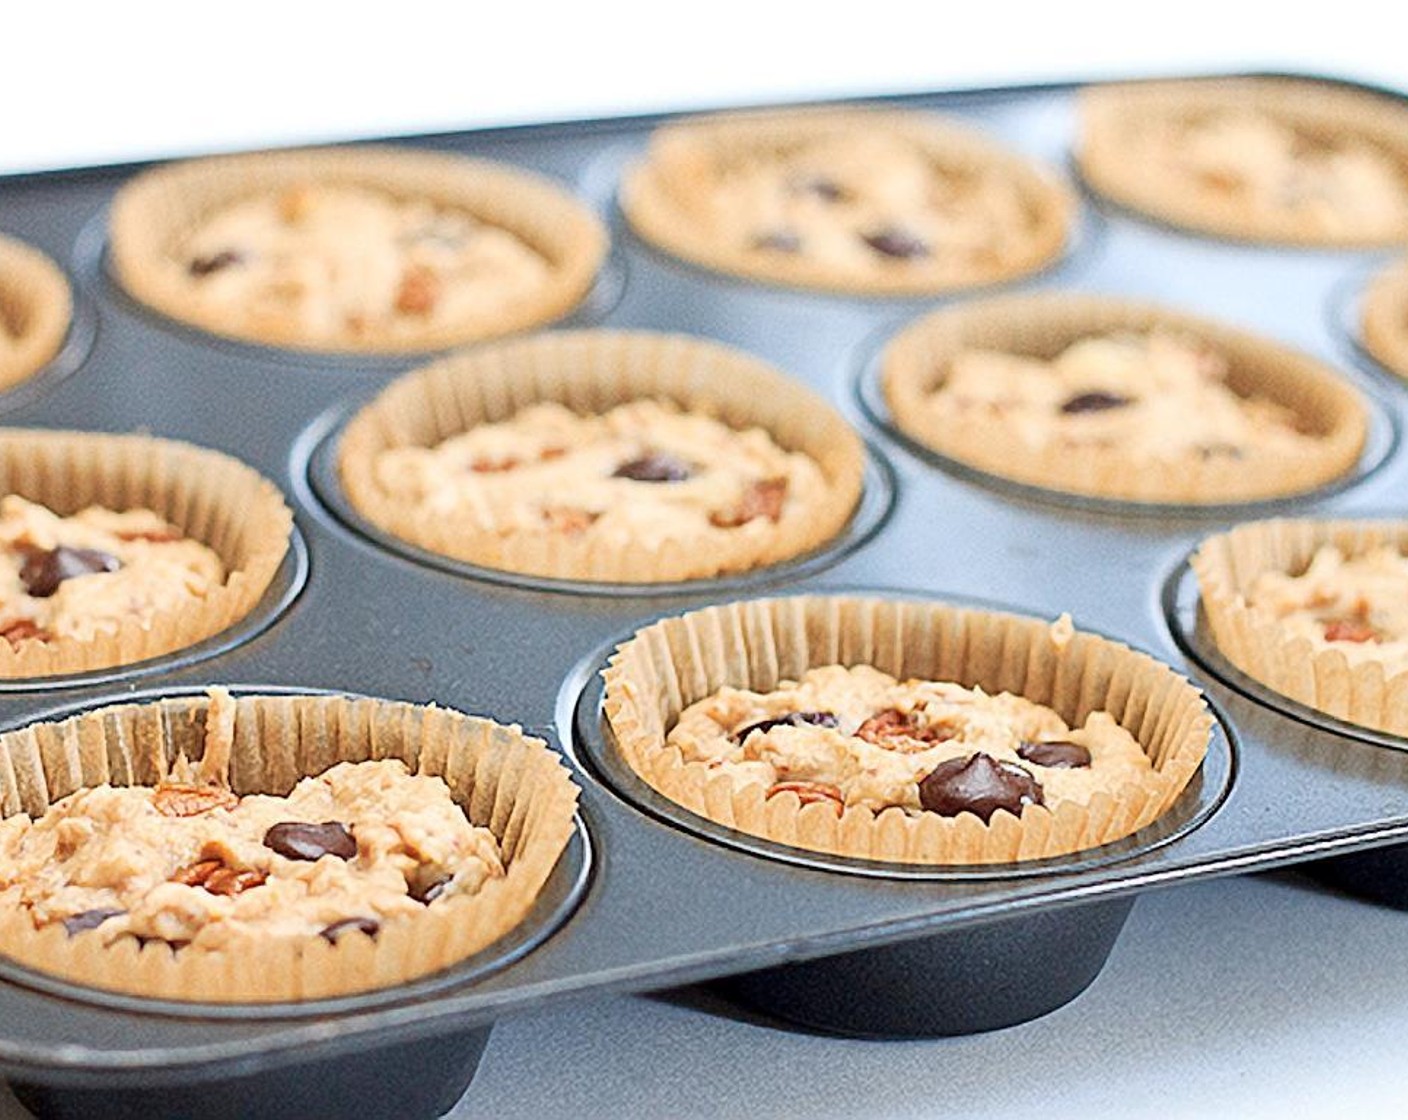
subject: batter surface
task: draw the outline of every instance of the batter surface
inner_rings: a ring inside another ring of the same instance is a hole
[[[400,760],[342,763],[299,782],[287,797],[252,795],[239,798],[229,791],[227,770],[234,704],[219,692],[213,695],[204,757],[198,767],[179,761],[172,776],[159,787],[86,788],[56,803],[36,822],[21,814],[0,822],[0,906],[21,907],[39,928],[61,922],[71,937],[98,937],[108,946],[124,938],[159,939],[185,951],[217,950],[251,939],[337,939],[352,931],[375,937],[382,923],[422,912],[442,899],[473,892],[505,873],[496,839],[489,830],[470,824],[440,777],[412,775]]]
[[[552,533],[607,540],[621,547],[652,547],[668,540],[697,541],[702,549],[725,535],[748,534],[765,540],[779,521],[805,518],[830,496],[821,468],[808,455],[783,450],[761,429],[736,430],[711,417],[685,412],[668,402],[639,399],[597,415],[579,415],[556,403],[533,404],[506,421],[480,425],[433,448],[396,448],[379,453],[376,464],[377,479],[388,493],[483,532],[505,535]]]
[[[1381,547],[1351,559],[1332,545],[1319,548],[1306,571],[1297,577],[1278,572],[1263,572],[1253,584],[1247,600],[1250,607],[1267,611],[1280,620],[1290,634],[1307,638],[1316,652],[1330,647],[1342,652],[1352,666],[1371,661],[1381,662],[1387,675],[1408,671],[1408,558],[1392,547]]]
[[[368,334],[413,339],[440,325],[487,319],[536,296],[551,276],[548,261],[510,232],[481,222],[468,213],[363,187],[304,184],[273,195],[256,196],[221,209],[191,231],[177,252],[183,283],[193,303],[233,327],[329,343],[354,341]]]
[[[15,645],[27,640],[90,639],[98,634],[116,632],[127,619],[148,628],[156,616],[199,600],[223,583],[226,573],[221,559],[206,545],[186,538],[157,514],[145,509],[116,512],[93,506],[67,518],[13,494],[0,499],[0,635]]]
[[[1408,179],[1396,161],[1371,142],[1346,130],[1332,140],[1300,129],[1268,113],[1247,109],[1231,108],[1181,119],[1176,116],[1154,116],[1131,126],[1122,141],[1126,159],[1169,192],[1239,210],[1253,229],[1290,222],[1310,233],[1350,238],[1387,236],[1408,229]]]
[[[1093,712],[1082,728],[1072,729],[1052,710],[1010,693],[991,695],[950,682],[899,681],[869,666],[831,666],[814,669],[766,694],[728,687],[686,708],[666,740],[689,762],[703,762],[743,786],[751,783],[766,786],[769,797],[791,791],[804,803],[827,800],[840,813],[844,806],[863,806],[878,812],[890,806],[951,816],[968,810],[988,819],[999,807],[1019,815],[1024,804],[1043,804],[1054,810],[1063,801],[1087,802],[1098,791],[1114,792],[1153,769],[1139,743],[1106,712]]]
[[[1315,437],[1298,431],[1294,412],[1262,397],[1241,397],[1227,385],[1228,364],[1222,355],[1195,340],[1157,330],[1147,335],[1123,334],[1080,339],[1050,361],[991,351],[969,350],[955,356],[942,383],[927,398],[933,419],[946,425],[1002,424],[1032,448],[1077,447],[1107,450],[1131,462],[1227,459],[1277,459],[1298,454],[1315,443]]]

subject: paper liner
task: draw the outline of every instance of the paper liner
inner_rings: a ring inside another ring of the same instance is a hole
[[[1065,637],[1041,620],[923,601],[811,596],[718,605],[649,625],[619,647],[605,671],[604,711],[622,758],[655,790],[698,815],[745,833],[792,846],[860,859],[923,864],[990,864],[1058,856],[1119,840],[1152,822],[1168,809],[1202,765],[1213,722],[1198,690],[1166,666],[1113,641],[1081,633]],[[871,665],[898,678],[949,680],[995,693],[1008,691],[1052,708],[1074,727],[1094,711],[1106,710],[1138,740],[1154,767],[1144,779],[1094,796],[1086,806],[1064,803],[1056,810],[1029,804],[1019,818],[1001,810],[986,825],[972,813],[954,817],[850,806],[839,819],[830,804],[801,805],[793,793],[766,798],[761,784],[740,786],[699,762],[688,763],[665,740],[684,708],[729,686],[766,692],[814,667]]]
[[[583,331],[552,333],[482,348],[438,362],[395,381],[351,420],[340,441],[338,459],[341,483],[351,504],[379,528],[430,551],[499,570],[583,581],[666,582],[700,578],[764,566],[813,550],[842,531],[861,495],[864,452],[860,439],[840,415],[818,395],[755,357],[719,344],[685,336],[646,332]],[[825,503],[782,518],[768,537],[700,548],[696,537],[672,538],[653,551],[553,533],[501,535],[416,509],[381,488],[374,471],[375,456],[386,448],[435,445],[478,424],[505,420],[533,402],[554,401],[581,413],[600,413],[625,402],[646,397],[671,400],[686,410],[709,414],[735,428],[762,427],[784,450],[804,452],[818,463],[831,488]]]
[[[55,357],[67,336],[73,309],[71,289],[65,275],[47,255],[20,241],[0,236],[0,316],[18,337],[15,349],[8,355],[0,351],[0,389],[8,388],[32,376]]]
[[[1125,138],[1154,119],[1193,119],[1211,113],[1231,110],[1261,112],[1325,141],[1343,141],[1347,135],[1367,139],[1396,162],[1408,182],[1408,111],[1399,99],[1325,82],[1263,78],[1139,83],[1085,89],[1080,96],[1081,133],[1076,154],[1078,168],[1090,187],[1122,205],[1178,226],[1234,240],[1313,246],[1368,247],[1401,243],[1408,238],[1408,228],[1355,237],[1312,228],[1287,215],[1265,215],[1265,220],[1254,223],[1236,203],[1190,196],[1167,181],[1156,167],[1130,157]]]
[[[990,284],[1028,274],[1053,261],[1064,251],[1076,210],[1074,194],[1052,171],[972,130],[938,115],[853,108],[796,109],[785,112],[730,113],[698,117],[659,129],[652,138],[647,157],[628,171],[620,190],[620,205],[633,228],[641,237],[682,258],[722,272],[803,287],[861,294],[929,294]],[[803,257],[770,259],[717,242],[698,217],[716,180],[718,162],[756,151],[776,151],[835,133],[869,133],[878,130],[900,135],[922,148],[937,164],[961,174],[997,170],[1011,177],[1019,186],[1035,221],[1025,253],[1010,260],[956,275],[907,269],[861,279]]]
[[[1355,467],[1368,435],[1367,404],[1359,393],[1319,360],[1249,333],[1155,305],[1092,296],[1026,295],[987,300],[938,311],[911,323],[886,346],[882,361],[883,390],[893,422],[906,435],[943,455],[986,472],[1029,485],[1077,494],[1137,502],[1200,505],[1251,501],[1307,492],[1343,476]],[[943,382],[949,362],[964,349],[979,348],[1050,360],[1081,338],[1120,332],[1146,333],[1160,327],[1212,345],[1230,363],[1227,384],[1240,395],[1261,395],[1293,411],[1302,430],[1320,437],[1315,448],[1298,456],[1255,463],[1217,456],[1204,461],[1131,461],[1116,450],[1087,447],[1032,447],[1002,423],[945,424],[926,408],[927,395]]]
[[[1304,573],[1318,548],[1329,543],[1351,558],[1388,544],[1408,554],[1408,521],[1328,521],[1279,519],[1245,524],[1206,538],[1190,561],[1199,583],[1203,609],[1217,648],[1237,668],[1281,695],[1342,720],[1392,734],[1408,736],[1408,671],[1387,674],[1382,662],[1368,662],[1352,667],[1342,652],[1328,647],[1317,652],[1307,637],[1293,635],[1271,612],[1249,606],[1245,597],[1262,572]]]
[[[509,165],[434,152],[373,146],[342,149],[316,149],[210,158],[168,165],[139,175],[119,191],[112,206],[110,226],[112,263],[130,293],[163,313],[221,335],[287,347],[335,351],[389,352],[439,349],[527,329],[564,316],[586,296],[605,255],[609,241],[603,224],[590,210],[549,179]],[[538,293],[490,316],[452,324],[430,324],[414,337],[371,331],[353,340],[306,339],[299,331],[234,323],[191,300],[183,265],[173,254],[190,229],[216,210],[245,198],[309,182],[377,188],[399,198],[421,198],[466,211],[485,222],[509,231],[548,259],[552,274]]]
[[[69,937],[60,922],[37,930],[24,910],[0,909],[0,952],[26,965],[92,987],[166,999],[227,1003],[309,1000],[387,987],[441,970],[490,946],[525,918],[570,838],[578,791],[555,753],[519,729],[446,709],[340,696],[250,696],[237,699],[229,777],[235,793],[287,794],[300,778],[321,773],[338,762],[399,758],[415,773],[442,776],[472,823],[489,828],[500,841],[507,873],[473,895],[453,895],[411,918],[387,920],[375,938],[347,935],[330,944],[318,936],[272,942],[253,936],[221,951],[178,950],[125,938],[107,948],[95,937]],[[41,815],[51,803],[83,786],[158,784],[177,755],[201,756],[208,701],[199,697],[108,707],[55,723],[40,723],[0,736],[0,813]]]
[[[1372,356],[1384,366],[1401,377],[1408,378],[1408,260],[1399,260],[1376,275],[1365,295],[1361,325],[1362,341]]]
[[[0,495],[15,493],[66,517],[94,504],[116,511],[147,507],[219,555],[227,570],[225,582],[202,598],[157,615],[148,629],[131,619],[114,632],[83,640],[68,638],[22,642],[17,648],[0,639],[0,678],[48,677],[134,663],[182,649],[217,634],[251,612],[267,590],[288,548],[293,517],[278,490],[254,470],[225,454],[180,442],[143,436],[0,428]]]

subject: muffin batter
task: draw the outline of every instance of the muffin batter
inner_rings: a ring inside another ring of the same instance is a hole
[[[1296,577],[1279,572],[1263,572],[1254,583],[1246,601],[1251,608],[1263,610],[1278,618],[1290,635],[1308,638],[1315,653],[1331,648],[1341,651],[1352,666],[1372,661],[1381,662],[1387,675],[1408,671],[1408,558],[1392,547],[1380,547],[1352,559],[1330,544],[1318,549],[1305,573]]]
[[[997,352],[970,349],[955,356],[942,383],[929,395],[930,423],[961,425],[1004,425],[1032,449],[1062,447],[1104,449],[1130,462],[1224,459],[1274,460],[1301,454],[1316,438],[1298,431],[1292,411],[1262,397],[1241,397],[1226,384],[1228,365],[1219,353],[1191,339],[1157,330],[1147,335],[1124,334],[1080,339],[1050,361]]]
[[[478,221],[468,213],[363,187],[308,184],[230,204],[193,229],[177,252],[178,277],[204,315],[217,315],[232,327],[332,344],[353,341],[367,334],[413,339],[440,325],[492,318],[535,296],[550,278],[547,260],[508,231]]]
[[[181,759],[168,779],[156,788],[100,786],[82,790],[54,804],[37,822],[21,814],[0,822],[0,906],[26,909],[37,928],[62,922],[70,937],[93,936],[110,945],[123,938],[160,939],[184,951],[224,949],[243,940],[324,938],[332,943],[351,932],[375,937],[383,923],[422,912],[438,900],[474,892],[505,873],[497,841],[491,831],[471,824],[440,777],[412,775],[399,759],[338,764],[317,777],[304,778],[286,797],[232,794],[227,779],[235,706],[227,694],[213,690],[203,760],[195,767]]]
[[[728,687],[686,708],[666,740],[688,762],[703,762],[742,786],[752,783],[766,786],[768,798],[791,792],[804,804],[825,800],[840,814],[846,806],[863,806],[877,812],[894,805],[913,813],[929,810],[950,817],[967,810],[987,820],[1000,808],[1018,815],[1026,804],[1043,804],[1054,811],[1064,801],[1087,802],[1099,791],[1111,792],[1151,771],[1151,764],[1136,740],[1106,712],[1093,712],[1080,729],[1071,729],[1053,710],[1006,692],[995,696],[950,682],[898,681],[870,666],[816,668],[766,694]]]
[[[1304,131],[1266,112],[1232,108],[1182,119],[1163,117],[1144,121],[1125,138],[1126,158],[1173,192],[1240,211],[1253,229],[1287,222],[1316,234],[1355,239],[1391,236],[1408,228],[1408,179],[1395,161],[1371,142],[1347,132],[1330,139]]]
[[[616,547],[657,547],[668,541],[697,542],[697,548],[742,533],[765,542],[778,522],[803,519],[828,498],[826,478],[810,456],[781,449],[763,429],[735,430],[708,416],[688,413],[665,401],[638,399],[599,415],[581,416],[556,403],[535,403],[506,421],[480,425],[433,448],[397,448],[381,452],[375,461],[378,480],[387,493],[487,534],[564,534],[573,538],[606,540]]]
[[[0,634],[15,646],[25,641],[64,638],[87,640],[101,633],[114,633],[129,619],[148,629],[156,616],[200,599],[223,583],[226,573],[220,558],[204,544],[185,538],[179,530],[148,509],[117,512],[92,506],[68,518],[13,494],[0,499]]]

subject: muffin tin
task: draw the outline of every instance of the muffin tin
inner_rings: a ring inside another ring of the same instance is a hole
[[[828,297],[715,276],[656,252],[630,235],[612,203],[615,183],[657,122],[655,117],[424,137],[409,143],[505,160],[557,175],[610,217],[615,244],[602,280],[572,324],[664,329],[712,337],[752,351],[812,385],[841,408],[871,445],[862,512],[840,544],[798,562],[724,581],[661,588],[581,586],[478,572],[385,543],[349,516],[327,462],[329,441],[351,410],[416,361],[302,355],[213,338],[139,308],[105,272],[102,214],[129,167],[14,177],[0,182],[0,226],[52,253],[76,279],[75,335],[54,369],[0,399],[4,424],[149,431],[229,451],[277,482],[294,506],[301,538],[256,624],[196,650],[118,672],[0,689],[0,724],[8,727],[109,702],[227,682],[239,689],[334,690],[447,705],[524,726],[563,748],[583,785],[579,838],[558,874],[558,926],[535,948],[500,946],[467,975],[322,1006],[230,1011],[122,1000],[0,969],[0,1074],[42,1115],[437,1115],[464,1091],[494,1019],[593,992],[647,990],[718,978],[726,996],[809,1028],[870,1036],[958,1033],[1009,1024],[1057,1007],[1094,980],[1138,892],[1165,884],[1360,851],[1341,882],[1408,905],[1408,863],[1391,844],[1408,838],[1408,742],[1316,722],[1249,687],[1206,652],[1182,566],[1198,539],[1232,521],[1290,509],[1309,516],[1407,514],[1408,454],[1401,445],[1408,389],[1367,362],[1341,330],[1345,285],[1379,258],[1366,253],[1243,247],[1169,230],[1084,197],[1078,244],[1062,264],[1015,287],[1149,297],[1272,336],[1325,357],[1370,398],[1376,433],[1352,482],[1293,501],[1193,511],[1066,499],[953,468],[893,437],[875,400],[872,363],[882,339],[938,301]],[[647,621],[723,598],[861,589],[989,604],[1048,618],[1069,610],[1078,626],[1113,636],[1169,662],[1204,687],[1220,722],[1204,772],[1168,819],[1116,846],[1041,865],[927,872],[873,865],[837,867],[700,826],[624,780],[600,723],[595,675],[613,644]],[[1074,86],[899,97],[898,105],[953,113],[1029,154],[1065,165],[1074,131]]]

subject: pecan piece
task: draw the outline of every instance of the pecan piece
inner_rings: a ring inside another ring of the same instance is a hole
[[[177,818],[191,817],[220,808],[234,808],[240,799],[230,791],[213,787],[201,787],[177,784],[163,784],[156,789],[153,798],[153,805],[161,815]]]
[[[441,293],[441,281],[437,274],[427,266],[420,264],[409,264],[403,271],[394,304],[396,310],[404,315],[426,316],[433,311]]]
[[[1379,640],[1380,633],[1364,618],[1347,617],[1332,620],[1325,625],[1324,638],[1327,642],[1341,641],[1359,643]]]
[[[855,732],[856,736],[874,745],[904,753],[916,753],[924,750],[934,743],[944,742],[954,738],[958,733],[955,728],[939,725],[920,726],[916,724],[912,713],[907,714],[895,709],[888,709],[868,718]]]
[[[787,792],[795,793],[803,807],[809,804],[830,801],[838,818],[843,815],[844,809],[844,797],[839,787],[828,783],[798,780],[778,782],[770,787],[765,795],[768,800],[776,795]]]
[[[579,534],[587,530],[599,518],[601,514],[572,507],[551,507],[542,512],[549,529],[569,535]]]
[[[53,636],[47,631],[28,619],[18,619],[0,627],[0,636],[7,640],[14,646],[18,646],[21,642],[29,640],[48,640]]]
[[[119,539],[128,542],[142,541],[153,543],[170,543],[183,539],[181,532],[172,527],[168,526],[160,529],[117,532],[113,534]]]
[[[710,523],[719,528],[737,528],[761,516],[776,523],[780,518],[789,483],[787,477],[762,480],[752,483],[744,492],[737,506],[727,511],[715,511],[710,514]]]
[[[171,878],[172,882],[194,887],[201,887],[212,894],[230,897],[263,884],[267,878],[266,872],[252,869],[240,870],[227,866],[220,859],[201,860],[179,870]]]

